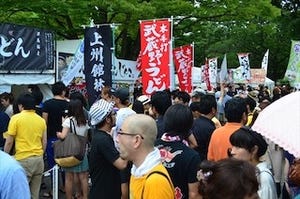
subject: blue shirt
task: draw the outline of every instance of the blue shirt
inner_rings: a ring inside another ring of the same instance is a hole
[[[217,109],[218,113],[224,114],[224,109],[226,102],[232,98],[232,97],[226,94],[224,96],[222,102],[219,102],[220,94],[221,94],[220,91],[218,91],[215,93],[215,97],[217,102]]]
[[[25,172],[21,165],[12,157],[6,153],[2,151],[0,151],[0,199],[30,199],[30,191],[29,186]]]

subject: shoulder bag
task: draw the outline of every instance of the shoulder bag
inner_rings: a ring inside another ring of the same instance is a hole
[[[64,167],[72,167],[77,165],[80,164],[83,159],[85,155],[85,151],[87,139],[83,136],[77,135],[76,130],[76,128],[74,122],[72,118],[70,118],[70,131],[64,139],[60,139],[55,142],[54,143],[54,157],[55,161],[59,166]]]

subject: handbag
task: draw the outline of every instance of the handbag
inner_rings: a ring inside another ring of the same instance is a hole
[[[291,164],[289,172],[288,177],[291,183],[292,183],[297,186],[300,186],[300,159],[296,160],[294,160],[293,164]]]
[[[74,122],[71,118],[70,121],[70,131],[64,139],[60,139],[54,142],[53,146],[54,148],[54,159],[57,164],[62,167],[72,167],[77,165],[80,164],[83,159],[85,155],[85,151],[87,139],[83,136],[77,135],[75,126]],[[72,128],[72,124],[73,126],[75,128]]]

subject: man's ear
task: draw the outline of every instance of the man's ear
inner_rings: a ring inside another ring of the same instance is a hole
[[[153,106],[151,106],[151,109],[154,114],[157,114],[156,108]]]
[[[216,108],[212,107],[211,112],[213,115],[216,115],[217,112]]]
[[[106,122],[107,123],[111,123],[112,120],[110,116],[109,116],[105,118]]]
[[[139,147],[142,143],[141,138],[137,136],[136,135],[135,139],[131,139],[133,140],[132,146],[136,149],[139,148]]]
[[[18,104],[17,106],[19,111],[20,111],[24,110],[24,106],[22,104]]]

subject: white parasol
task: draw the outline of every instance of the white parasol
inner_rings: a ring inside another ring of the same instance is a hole
[[[287,95],[274,102],[265,108],[258,116],[258,117],[251,128],[264,136],[271,141],[280,146],[296,157],[300,158],[300,90]]]

